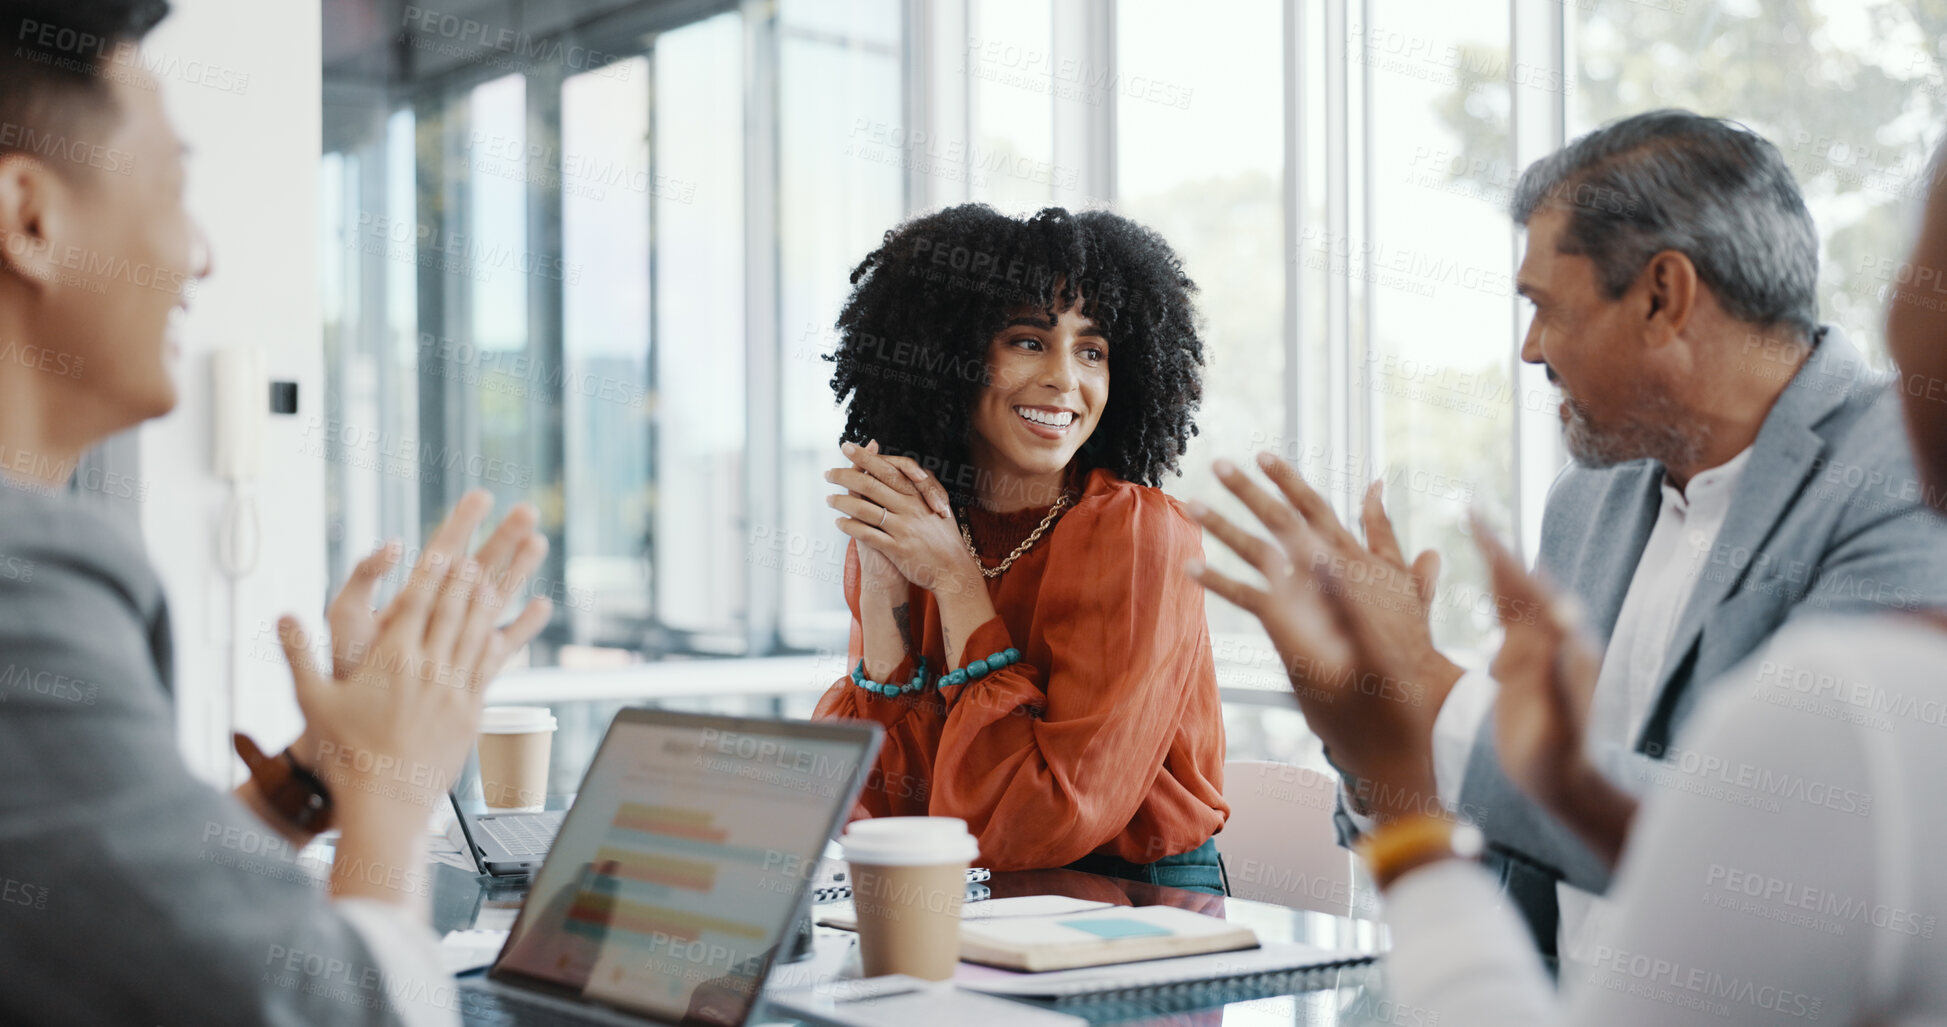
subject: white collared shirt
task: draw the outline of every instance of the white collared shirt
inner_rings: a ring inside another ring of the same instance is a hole
[[[1728,515],[1735,486],[1753,451],[1748,447],[1725,464],[1697,474],[1683,490],[1663,481],[1660,512],[1628,588],[1600,669],[1590,711],[1587,740],[1599,768],[1640,795],[1641,785],[1628,770],[1630,755],[1654,705],[1676,628]]]
[[[1621,778],[1634,742],[1650,713],[1674,631],[1728,515],[1736,484],[1753,451],[1749,446],[1726,463],[1696,475],[1683,491],[1664,481],[1659,514],[1629,586],[1599,672],[1586,734],[1606,771]],[[1469,756],[1498,691],[1498,684],[1484,671],[1471,671],[1458,681],[1437,715],[1433,743],[1437,788],[1449,804],[1459,800]]]

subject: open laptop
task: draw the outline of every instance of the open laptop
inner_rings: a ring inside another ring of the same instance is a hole
[[[754,719],[626,708],[612,722],[499,955],[485,977],[461,983],[467,1023],[501,1025],[548,1023],[678,1024],[743,1027],[761,996],[761,987],[804,906],[825,844],[842,825],[876,757],[882,734],[877,724]]]
[[[489,811],[478,800],[464,800],[455,792],[448,792],[465,846],[480,873],[495,876],[524,876],[532,873],[541,866],[566,814],[564,810],[522,811]]]

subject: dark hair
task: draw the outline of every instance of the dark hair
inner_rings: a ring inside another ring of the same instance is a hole
[[[1113,213],[1046,208],[1029,218],[1008,217],[983,204],[967,204],[913,219],[891,230],[851,274],[853,290],[839,317],[832,387],[840,402],[849,402],[844,440],[860,443],[877,438],[883,450],[913,455],[962,500],[969,496],[969,450],[974,400],[987,384],[988,341],[1004,327],[1009,313],[1026,307],[1056,313],[1078,301],[1109,341],[1110,397],[1100,421],[1076,459],[1086,469],[1102,468],[1138,485],[1158,485],[1166,472],[1174,472],[1196,429],[1192,416],[1201,399],[1202,348],[1192,296],[1197,287],[1182,271],[1181,261],[1159,234]]]
[[[139,43],[170,11],[169,0],[0,0],[0,129],[0,157],[12,153],[59,155],[48,163],[62,172],[86,164],[86,160],[62,159],[73,152],[77,134],[98,131],[113,107],[102,73],[105,63],[115,60],[124,48]]]
[[[1670,108],[1639,114],[1608,124],[1529,166],[1518,182],[1510,208],[1515,221],[1524,225],[1544,206],[1566,209],[1570,217],[1557,251],[1591,258],[1609,299],[1621,297],[1654,253],[1672,249],[1688,255],[1701,279],[1731,316],[1755,325],[1793,327],[1809,342],[1817,327],[1818,243],[1813,222],[1790,170],[1776,146],[1737,122]]]

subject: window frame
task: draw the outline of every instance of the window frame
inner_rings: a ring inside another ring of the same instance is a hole
[[[789,327],[779,324],[779,13],[766,0],[699,0],[611,12],[548,35],[620,59],[647,56],[653,89],[654,35],[728,11],[741,11],[744,29],[746,440],[743,524],[781,523],[783,477],[782,366]],[[1371,0],[1282,0],[1284,69],[1282,219],[1286,254],[1295,253],[1307,229],[1311,195],[1323,186],[1327,232],[1370,236],[1373,192],[1371,60],[1348,53],[1347,25],[1353,16],[1370,25]],[[1320,436],[1334,452],[1376,452],[1376,405],[1351,386],[1366,340],[1355,336],[1354,309],[1372,312],[1372,289],[1356,290],[1346,275],[1327,276],[1321,289],[1287,259],[1282,335],[1284,408],[1270,426],[1302,444]],[[973,0],[901,0],[902,107],[906,132],[967,139],[971,126],[971,82],[966,70]],[[465,175],[452,173],[467,139],[464,99],[473,87],[506,72],[477,67],[447,70],[396,86],[385,95],[381,123],[402,105],[415,113],[417,196],[436,197],[441,210],[465,212]],[[1094,105],[1053,97],[1057,161],[1079,168],[1082,187],[1056,203],[1116,200],[1116,90]],[[798,657],[778,664],[780,692],[823,686],[799,673],[824,673],[832,651],[786,646],[783,631],[784,567],[745,561],[744,659]],[[1514,535],[1532,553],[1548,489],[1564,457],[1554,419],[1517,406],[1511,433]],[[1115,69],[1116,0],[1077,0],[1054,5],[1051,62]],[[478,406],[437,348],[419,355],[419,439],[473,439]],[[1568,26],[1559,0],[1507,0],[1510,61],[1543,66],[1565,82]],[[1509,163],[1518,168],[1563,144],[1567,117],[1563,93],[1511,83]],[[468,339],[469,284],[440,270],[423,247],[417,278],[418,337]],[[614,697],[621,688],[615,673],[544,666],[516,672],[496,687],[495,698],[545,694],[552,703]],[[527,355],[555,367],[563,360],[563,284],[545,275],[528,275]],[[561,65],[537,63],[525,69],[528,142],[558,151],[561,141]],[[529,401],[536,484],[561,482],[566,440],[558,394]],[[526,189],[527,246],[541,252],[561,252],[561,183],[538,176]],[[943,176],[910,166],[903,179],[906,216],[966,200],[968,176]],[[391,504],[379,515],[387,531],[427,532],[458,496],[462,482],[421,476],[416,526],[388,522],[403,515]],[[383,324],[388,301],[384,275],[350,263],[364,325]],[[1546,386],[1517,356],[1528,318],[1514,297],[1509,359],[1516,390]],[[1225,701],[1253,707],[1292,705],[1288,691],[1226,686]],[[545,581],[565,582],[564,519],[552,526]],[[667,644],[638,652],[643,661],[713,655],[666,634]],[[576,642],[572,609],[556,617],[538,644],[555,649]],[[331,579],[341,581],[360,554],[335,534],[331,541]],[[384,131],[374,140],[338,150],[367,163],[383,157]],[[1327,335],[1320,350],[1301,337],[1321,303]],[[1350,479],[1327,497],[1343,517],[1357,508]],[[652,319],[658,239],[652,215],[649,229]],[[363,180],[383,182],[383,163]]]

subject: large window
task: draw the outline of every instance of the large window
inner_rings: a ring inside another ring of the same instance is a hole
[[[650,442],[652,425],[650,228],[652,206],[666,190],[684,196],[684,190],[655,188],[659,171],[652,163],[647,58],[638,55],[607,69],[577,73],[563,81],[561,106],[562,198],[563,304],[563,356],[569,388],[563,388],[564,494],[565,582],[588,602],[569,611],[575,644],[586,645],[625,636],[650,622],[650,568],[653,480]]]
[[[653,134],[657,173],[686,186],[654,197],[653,345],[656,389],[652,541],[655,621],[686,649],[733,653],[746,651],[742,526],[747,511],[747,362],[750,358],[745,271],[748,259],[771,259],[771,253],[747,254],[745,245],[746,161],[744,142],[743,64],[744,26],[740,14],[727,13],[660,35],[654,49],[653,95],[658,98]]]
[[[1056,178],[1066,172],[1058,167],[1055,151],[1053,49],[1053,0],[968,0],[971,26],[965,49],[971,133],[967,148],[969,198],[1011,213],[1031,212],[1051,204]]]
[[[1864,0],[1795,0],[1764,4],[1724,3],[1571,7],[1569,32],[1576,71],[1570,130],[1576,132],[1639,110],[1674,105],[1739,119],[1779,146],[1803,189],[1821,237],[1820,314],[1877,359],[1883,356],[1882,324],[1887,286],[1904,251],[1904,227],[1924,193],[1916,190],[1947,110],[1942,41],[1947,38],[1947,12],[1935,5]]]
[[[408,8],[377,50],[345,50],[327,64],[327,296],[328,397],[317,435],[330,456],[334,577],[388,536],[419,537],[466,488],[489,487],[504,507],[523,500],[537,504],[554,549],[533,590],[556,600],[557,616],[532,659],[569,666],[603,666],[668,652],[741,653],[750,650],[742,556],[747,483],[745,183],[743,62],[749,28],[735,4],[693,5],[674,18],[611,4],[605,29],[573,23],[566,5],[543,5],[502,25],[450,18],[435,6]],[[371,3],[374,19],[394,5]]]
[[[328,24],[324,178],[326,410],[307,430],[328,466],[333,577],[389,536],[417,537],[469,486],[536,503],[555,547],[535,590],[557,600],[557,615],[530,662],[577,671],[624,699],[601,670],[675,658],[804,656],[796,697],[835,675],[849,620],[842,597],[843,543],[822,500],[843,417],[830,392],[832,328],[855,264],[902,218],[968,199],[1023,213],[1049,204],[1110,206],[1160,231],[1199,284],[1208,360],[1200,433],[1169,491],[1231,508],[1209,473],[1210,460],[1270,449],[1295,461],[1344,514],[1378,478],[1407,544],[1446,555],[1436,637],[1476,661],[1495,644],[1482,570],[1463,527],[1469,507],[1533,545],[1545,490],[1563,459],[1546,384],[1515,358],[1527,312],[1510,290],[1520,244],[1504,206],[1521,167],[1573,135],[1630,112],[1674,104],[1741,119],[1781,145],[1801,178],[1823,237],[1823,312],[1874,352],[1902,214],[1947,99],[1937,46],[1947,21],[1911,4],[1838,0],[1600,4],[1534,0],[1236,0],[1201,6],[1153,0],[528,0],[495,24],[437,0],[407,7],[365,0],[366,18]],[[1286,703],[1277,659],[1251,619],[1215,600],[1208,608],[1237,752],[1302,757],[1313,751]]]
[[[834,528],[822,474],[836,463],[843,416],[831,393],[833,330],[854,267],[907,212],[901,146],[904,136],[901,30],[897,0],[793,0],[780,6],[778,72],[790,87],[779,92],[778,319],[781,329],[781,384],[784,439],[780,515],[775,523],[751,523],[742,560],[773,573],[780,586],[780,635],[785,647],[814,649],[842,644],[850,619],[842,594],[844,536]]]
[[[1198,417],[1199,435],[1182,461],[1183,477],[1166,485],[1177,495],[1214,497],[1224,492],[1208,469],[1217,456],[1240,458],[1258,448],[1275,448],[1286,415],[1285,272],[1280,214],[1284,155],[1280,27],[1283,6],[1275,0],[1247,0],[1231,5],[1226,19],[1185,20],[1179,6],[1163,0],[1125,0],[1117,6],[1117,67],[1121,79],[1158,85],[1116,94],[1116,174],[1120,212],[1157,230],[1173,245],[1197,287],[1207,358],[1205,401]],[[1213,597],[1208,607],[1214,632],[1247,632],[1255,625],[1250,616]]]
[[[1499,144],[1494,169],[1509,170],[1509,12],[1506,0],[1461,0],[1432,6],[1403,0],[1374,0],[1365,8],[1370,20],[1349,27],[1368,112],[1357,127],[1364,168],[1364,221],[1349,233],[1350,245],[1334,245],[1325,262],[1351,280],[1357,336],[1351,361],[1351,387],[1365,404],[1372,443],[1367,460],[1351,459],[1364,482],[1379,478],[1396,526],[1415,549],[1435,547],[1443,554],[1443,594],[1433,611],[1436,642],[1478,649],[1492,626],[1490,605],[1473,601],[1486,587],[1485,569],[1464,528],[1470,506],[1507,525],[1514,500],[1514,419],[1519,406],[1511,382],[1515,249],[1508,228],[1505,190],[1464,164],[1455,175],[1458,154],[1495,151],[1495,146],[1469,146],[1478,139]]]
[[[1292,391],[1295,354],[1289,350],[1285,320],[1287,271],[1283,205],[1285,95],[1282,68],[1282,5],[1275,0],[1247,0],[1231,5],[1226,19],[1185,20],[1178,5],[1162,0],[1125,0],[1117,6],[1114,74],[1121,88],[1106,91],[1116,106],[1116,177],[1119,211],[1160,231],[1176,250],[1197,286],[1207,364],[1199,433],[1182,462],[1183,477],[1165,484],[1174,495],[1203,498],[1233,517],[1250,517],[1219,485],[1209,467],[1218,456],[1245,461],[1256,450],[1286,448],[1288,415],[1309,402]],[[1224,686],[1283,690],[1277,660],[1251,615],[1213,596],[1205,603]],[[1250,710],[1227,718],[1227,730],[1244,748],[1289,758],[1304,754],[1302,720]],[[1206,552],[1226,572],[1248,576],[1248,567],[1214,543]]]

